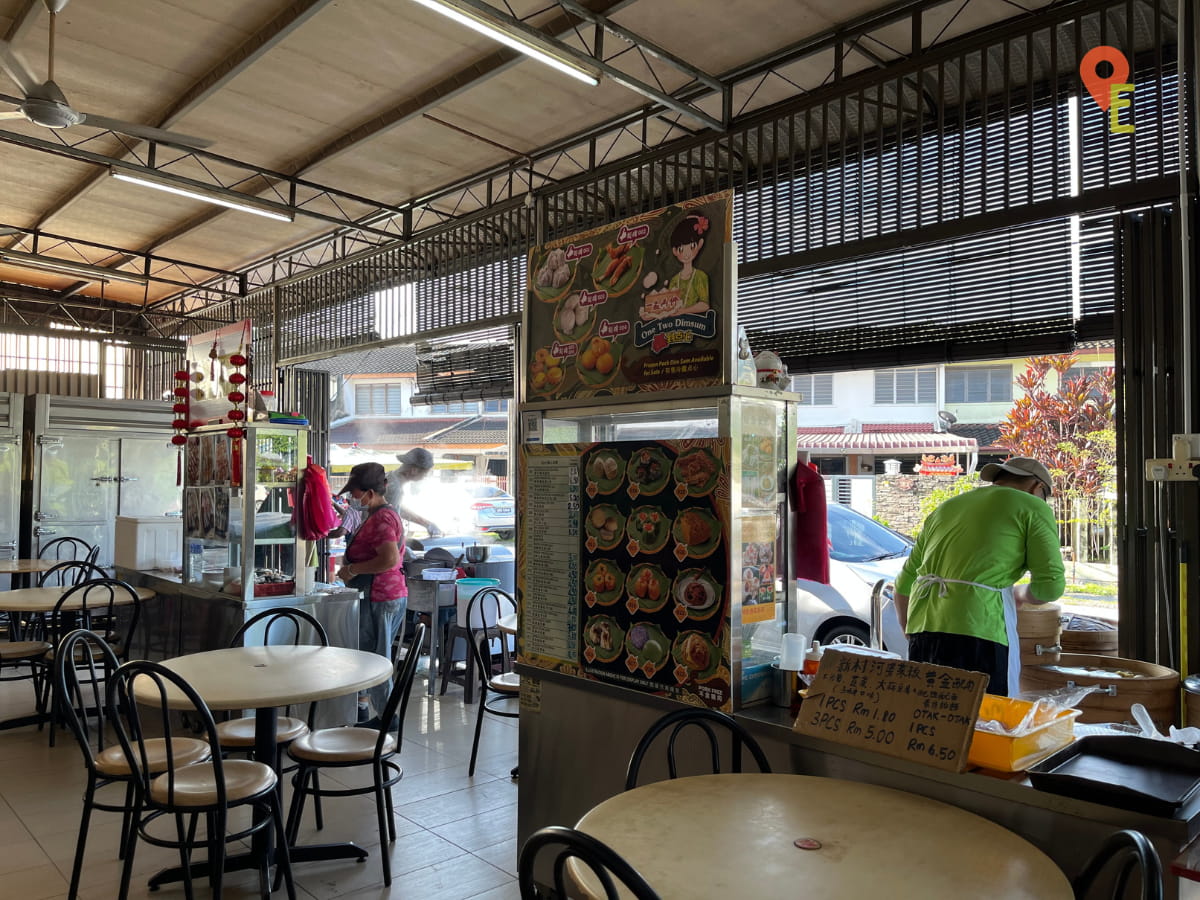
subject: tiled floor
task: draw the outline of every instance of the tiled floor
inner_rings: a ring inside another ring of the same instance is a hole
[[[365,862],[306,863],[296,867],[297,897],[303,899],[412,897],[424,900],[508,900],[519,897],[516,881],[516,784],[509,775],[517,756],[517,720],[486,716],[475,778],[466,776],[477,707],[463,707],[461,688],[451,687],[445,697],[426,698],[424,676],[418,676],[406,720],[401,756],[404,778],[394,789],[398,837],[390,849],[393,877],[391,888],[383,887],[376,817],[371,797],[335,798],[325,800],[325,828],[317,833],[308,804],[299,842],[353,840],[371,853]],[[46,734],[32,727],[0,732],[0,890],[0,896],[38,900],[66,897],[78,828],[85,776],[79,748],[65,731],[54,749],[47,747]],[[93,900],[112,900],[117,894],[121,866],[116,857],[119,815],[96,811],[90,828],[81,896]],[[139,844],[131,897],[182,898],[183,886],[168,886],[150,894],[145,881],[152,872],[178,861],[176,852]],[[31,689],[28,682],[0,683],[0,719],[32,711]],[[257,897],[257,875],[238,873],[225,879],[226,898]],[[207,883],[197,882],[197,896],[207,896]]]

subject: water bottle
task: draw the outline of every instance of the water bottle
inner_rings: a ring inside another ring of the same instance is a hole
[[[203,549],[203,544],[199,541],[189,541],[189,580],[194,583],[202,582],[203,577],[203,568],[204,564]]]

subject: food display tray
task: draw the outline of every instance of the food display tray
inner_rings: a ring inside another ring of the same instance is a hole
[[[1132,736],[1087,736],[1080,738],[1068,747],[1028,769],[1028,776],[1033,786],[1041,790],[1154,815],[1172,817],[1195,795],[1200,783],[1200,753],[1173,743]]]

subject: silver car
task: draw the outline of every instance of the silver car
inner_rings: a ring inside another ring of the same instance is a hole
[[[794,614],[789,616],[791,631],[805,635],[808,641],[817,640],[822,644],[847,644],[868,645],[870,636],[871,597],[875,584],[881,580],[887,581],[883,614],[883,640],[885,648],[906,656],[907,645],[891,600],[891,584],[898,575],[914,544],[911,539],[846,506],[830,502],[827,509],[828,538],[830,547],[830,585],[797,578],[797,600]]]

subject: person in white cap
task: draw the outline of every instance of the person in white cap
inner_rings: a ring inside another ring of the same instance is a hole
[[[1051,602],[1061,597],[1066,585],[1055,517],[1047,501],[1054,490],[1051,474],[1040,461],[1026,457],[1014,457],[1003,463],[990,463],[981,470],[980,478],[995,485],[952,497],[929,515],[896,582],[895,606],[909,638],[909,659],[986,673],[989,677],[988,692],[1002,696],[1017,692],[1020,667],[1019,642],[1016,631],[1016,611],[1018,604]],[[1028,571],[1032,580],[1027,584],[1013,586]]]
[[[412,510],[403,506],[404,489],[408,483],[423,480],[435,466],[432,454],[423,448],[413,448],[405,453],[396,455],[401,465],[387,474],[386,499],[389,505],[398,511],[402,519],[412,522],[425,528],[430,537],[439,537],[442,533],[436,524]]]

